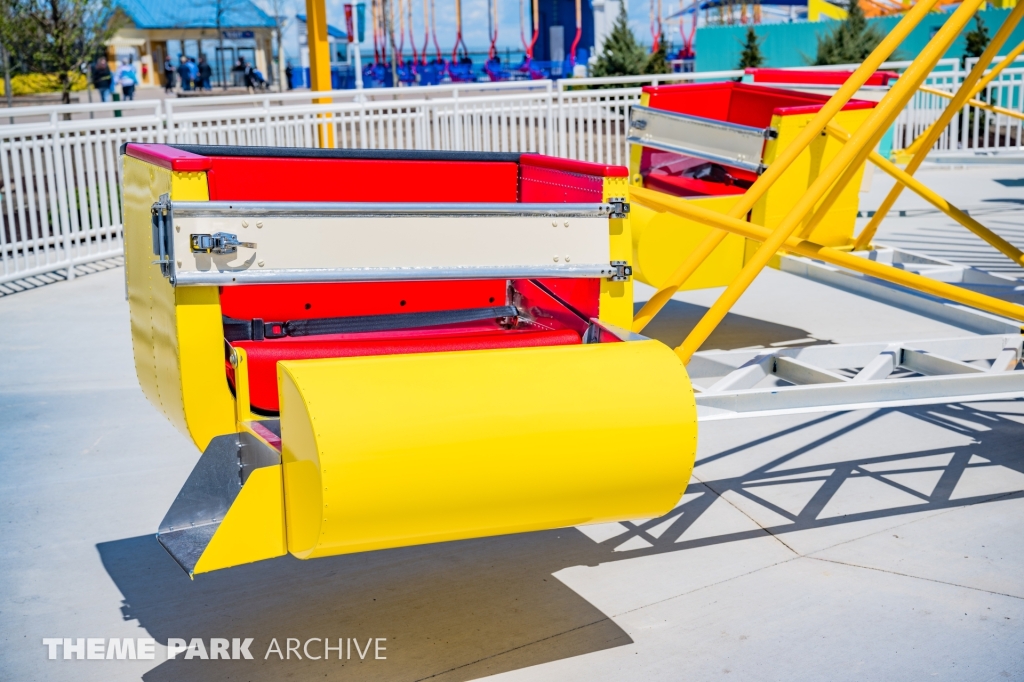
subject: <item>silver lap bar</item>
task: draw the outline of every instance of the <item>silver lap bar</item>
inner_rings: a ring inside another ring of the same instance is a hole
[[[664,151],[674,152],[760,173],[765,169],[762,160],[764,141],[777,136],[776,130],[769,128],[763,129],[671,112],[638,105],[634,105],[631,109],[627,142]]]
[[[622,282],[632,275],[627,263],[610,260],[610,221],[625,217],[630,208],[624,199],[584,204],[240,202],[171,202],[164,196],[153,208],[153,249],[162,270],[175,286],[198,286],[269,283],[518,278],[606,278]]]

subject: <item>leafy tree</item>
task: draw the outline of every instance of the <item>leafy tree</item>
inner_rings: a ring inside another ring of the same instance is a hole
[[[967,58],[976,58],[980,57],[990,42],[990,37],[988,29],[979,13],[975,13],[974,17],[975,21],[975,28],[965,34],[965,48],[963,59],[965,64]]]
[[[760,49],[763,38],[759,38],[752,26],[748,26],[739,63],[737,69],[755,68],[759,67],[764,63],[765,59]]]
[[[817,37],[817,53],[813,63],[817,65],[842,64],[853,64],[861,62],[877,47],[884,37],[878,27],[869,25],[858,0],[847,0],[847,17],[836,25],[827,35]]]
[[[21,55],[32,50],[26,50],[26,43],[29,39],[30,29],[22,13],[22,0],[0,0],[0,61],[2,61],[5,91],[8,107],[13,106],[13,88],[11,80],[12,71],[11,58],[15,55]]]
[[[643,69],[643,74],[662,74],[671,73],[671,68],[667,56],[668,46],[663,34],[659,38],[658,49],[651,53],[646,57]]]
[[[62,103],[70,103],[73,75],[96,54],[101,52],[104,44],[120,27],[120,18],[112,12],[111,0],[24,0],[22,15],[33,34],[34,60],[46,71],[54,74],[62,93]]]
[[[593,76],[609,76],[640,75],[645,72],[645,68],[649,60],[643,48],[637,41],[635,36],[629,26],[625,2],[620,2],[620,11],[610,34],[606,37],[600,54],[594,66],[593,71]]]

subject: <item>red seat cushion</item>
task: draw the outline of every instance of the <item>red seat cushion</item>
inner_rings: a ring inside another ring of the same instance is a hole
[[[495,332],[423,338],[400,337],[370,340],[356,340],[314,339],[267,341],[235,341],[232,346],[246,350],[249,369],[250,402],[253,408],[268,412],[279,412],[279,403],[276,366],[279,361],[290,360],[473,350],[502,348],[571,345],[581,343],[581,336],[573,330],[537,331],[504,330]],[[234,376],[229,365],[229,375],[233,384]]]

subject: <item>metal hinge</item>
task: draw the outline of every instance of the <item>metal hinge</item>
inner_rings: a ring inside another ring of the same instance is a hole
[[[630,205],[624,197],[609,197],[608,203],[611,207],[610,218],[626,218],[630,210]]]
[[[236,235],[223,232],[212,234],[190,234],[190,248],[193,253],[231,254],[236,252],[239,247],[243,247],[255,249],[257,245],[252,242],[240,242]]]
[[[152,247],[153,253],[160,258],[152,263],[160,265],[161,272],[164,277],[172,278],[172,269],[173,239],[171,229],[173,219],[169,194],[164,194],[151,206],[152,224]]]
[[[616,271],[609,279],[612,281],[628,281],[632,275],[632,267],[625,261],[611,261],[610,264]]]

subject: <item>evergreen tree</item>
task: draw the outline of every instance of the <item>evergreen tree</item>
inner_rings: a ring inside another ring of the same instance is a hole
[[[740,61],[737,67],[738,69],[755,68],[759,67],[763,64],[765,60],[760,48],[763,39],[758,37],[753,27],[748,26],[742,52],[741,51]]]
[[[671,67],[667,57],[668,45],[663,35],[659,37],[659,46],[657,50],[647,56],[643,68],[643,74],[664,74],[671,73]]]
[[[847,17],[823,37],[819,36],[817,40],[817,54],[813,63],[817,65],[842,64],[856,64],[861,62],[874,50],[884,37],[877,27],[869,25],[858,0],[848,0],[847,9]]]
[[[595,64],[592,72],[594,76],[608,76],[639,75],[643,73],[648,60],[644,50],[629,27],[625,1],[620,3],[620,11],[612,30],[603,43],[602,51]]]
[[[974,17],[975,21],[975,28],[965,34],[965,48],[963,59],[965,64],[967,58],[976,58],[980,57],[990,42],[990,37],[988,29],[979,13],[976,13]]]

